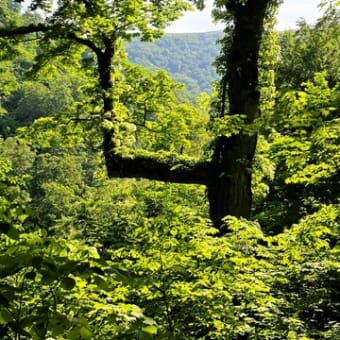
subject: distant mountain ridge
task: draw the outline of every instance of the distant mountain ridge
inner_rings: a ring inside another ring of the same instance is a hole
[[[212,65],[219,52],[219,45],[217,42],[223,35],[223,31],[212,31],[214,32],[196,33],[178,33],[166,34],[161,38],[153,42],[149,42],[133,41],[127,44],[126,48],[131,62],[142,65],[152,70],[163,69],[167,70],[174,80],[186,84],[189,92],[193,95],[197,95],[203,91],[210,92],[212,82],[217,79],[215,69]]]

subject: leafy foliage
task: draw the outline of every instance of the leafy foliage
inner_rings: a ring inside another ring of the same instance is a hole
[[[277,83],[278,87],[292,87],[298,89],[304,81],[311,80],[315,72],[327,72],[327,79],[332,87],[339,81],[339,71],[340,67],[339,62],[340,59],[338,46],[340,42],[339,39],[339,11],[334,4],[327,7],[323,16],[317,22],[314,26],[308,25],[305,21],[301,20],[298,24],[298,28],[295,32],[291,30],[280,33],[280,58],[277,67]]]
[[[31,67],[35,50],[1,63],[1,95],[4,117],[1,124],[0,155],[0,338],[5,339],[219,339],[337,339],[340,330],[339,183],[339,86],[335,73],[330,73],[337,61],[326,63],[324,73],[315,67],[306,77],[299,58],[281,54],[276,72],[283,86],[275,93],[273,69],[277,35],[266,31],[267,39],[261,62],[262,119],[245,128],[244,117],[240,115],[221,117],[208,124],[211,97],[202,93],[194,104],[185,103],[177,92],[181,87],[163,70],[151,71],[126,61],[122,50],[112,73],[116,88],[111,93],[115,102],[118,147],[127,153],[142,152],[169,158],[179,155],[187,160],[208,157],[205,149],[213,132],[228,137],[241,131],[261,130],[253,166],[254,217],[253,222],[227,215],[223,221],[230,233],[221,235],[208,218],[206,192],[204,186],[171,184],[138,179],[108,180],[104,169],[97,126],[93,127],[100,112],[93,74],[94,66],[87,53],[78,52],[68,57],[78,61],[71,67],[59,56],[32,79],[25,79],[23,65]],[[320,35],[320,48],[336,40],[337,24],[327,21],[336,14],[328,11],[315,27],[304,30],[303,39],[309,47],[314,37]],[[90,34],[97,37],[109,24],[108,17],[93,28],[93,17],[74,15],[87,4],[89,10],[106,12],[108,2],[75,2],[74,11],[66,14],[83,25],[90,25]],[[1,6],[1,24],[21,19],[15,1]],[[132,16],[130,24],[147,34],[143,22]],[[125,16],[140,9],[127,0]],[[49,10],[47,1],[33,1],[31,6]],[[283,74],[286,63],[294,66],[295,74]],[[307,47],[308,62],[314,62]],[[161,27],[165,18],[159,17]]]
[[[268,206],[276,221],[280,220],[283,226],[287,226],[293,223],[306,214],[317,210],[324,204],[337,203],[339,195],[338,177],[339,173],[339,137],[337,132],[339,128],[338,115],[339,87],[330,88],[325,73],[316,73],[313,80],[304,83],[304,91],[294,90],[287,90],[282,92],[276,107],[277,114],[273,123],[277,130],[270,135],[270,158],[273,166],[277,168],[274,181],[271,185],[269,196],[263,204]]]

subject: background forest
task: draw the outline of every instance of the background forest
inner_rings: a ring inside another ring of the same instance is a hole
[[[297,29],[281,32],[267,29],[261,49],[260,76],[262,116],[256,128],[260,131],[252,173],[253,208],[251,221],[226,215],[224,222],[230,231],[222,236],[210,220],[205,187],[199,185],[166,183],[141,179],[108,179],[102,154],[97,113],[100,109],[93,94],[92,68],[95,62],[88,50],[70,51],[68,56],[54,54],[53,58],[37,61],[39,33],[26,37],[14,48],[10,39],[1,38],[0,91],[0,339],[137,339],[292,339],[340,339],[340,222],[339,218],[340,168],[340,84],[340,32],[339,9],[332,0],[325,8],[323,16],[312,26],[300,20]],[[216,131],[227,136],[234,134],[242,123],[237,117],[231,118],[226,127],[219,120],[211,121],[218,94],[218,76],[211,64],[218,55],[220,32],[166,35],[154,42],[133,41],[119,48],[119,65],[115,72],[115,98],[123,121],[119,128],[119,147],[130,152],[156,153],[161,158],[171,159],[175,153],[188,160],[209,157],[209,149]],[[0,27],[39,22],[39,13],[23,11],[17,2],[2,0],[0,7]]]
[[[195,33],[183,34],[185,33],[173,34],[167,34],[154,42],[132,41],[126,45],[126,49],[129,59],[132,63],[142,65],[151,70],[165,69],[176,82],[184,83],[189,94],[193,99],[203,92],[211,93],[213,81],[217,80],[216,70],[213,64],[221,48],[217,41],[222,38],[222,32],[217,31],[215,32]]]

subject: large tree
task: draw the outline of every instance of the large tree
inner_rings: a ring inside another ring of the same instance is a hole
[[[181,183],[202,184],[207,187],[211,219],[217,227],[221,227],[221,219],[226,215],[250,217],[252,197],[251,190],[251,167],[257,140],[257,133],[249,127],[260,115],[259,107],[258,62],[259,52],[264,25],[264,20],[272,6],[277,4],[278,0],[215,0],[216,18],[226,22],[229,43],[222,45],[224,71],[221,82],[220,108],[217,117],[222,118],[228,116],[241,116],[245,129],[240,129],[230,136],[216,135],[211,159],[198,162],[187,161],[173,156],[171,161],[162,159],[156,155],[138,155],[127,157],[117,151],[116,137],[121,121],[116,112],[114,96],[115,83],[113,75],[121,42],[138,36],[143,40],[150,40],[159,36],[165,26],[190,8],[190,2],[201,8],[203,1],[167,0],[160,1],[102,0],[91,1],[83,0],[59,0],[52,9],[48,10],[49,1],[33,0],[30,5],[31,10],[38,8],[50,11],[37,23],[18,26],[3,19],[0,31],[0,38],[5,36],[7,47],[11,41],[16,42],[21,37],[33,34],[40,44],[40,51],[37,60],[42,64],[52,56],[65,54],[72,55],[72,47],[79,45],[84,46],[92,52],[96,59],[97,94],[100,99],[103,140],[102,145],[108,176],[113,177],[147,178],[153,180]]]

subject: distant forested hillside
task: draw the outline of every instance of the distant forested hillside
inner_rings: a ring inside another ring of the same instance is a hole
[[[126,46],[129,58],[133,63],[140,64],[153,70],[160,69],[164,69],[168,71],[175,81],[185,83],[190,93],[196,95],[203,91],[211,92],[211,82],[216,79],[216,75],[215,70],[212,64],[218,54],[219,48],[217,41],[223,34],[219,31],[214,32],[175,34],[167,34],[160,39],[153,42],[147,42],[133,41]]]

